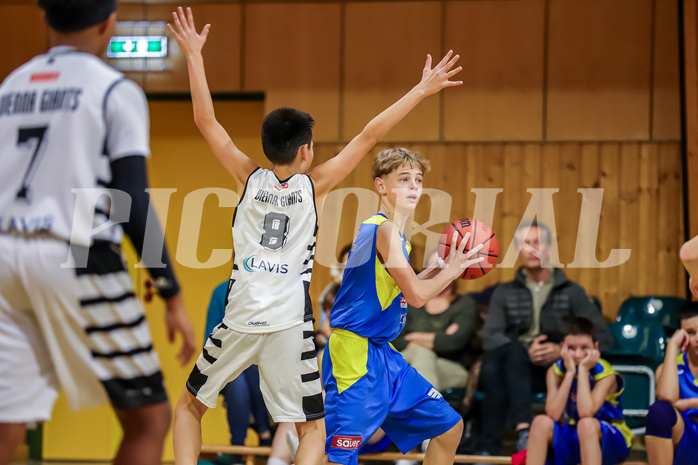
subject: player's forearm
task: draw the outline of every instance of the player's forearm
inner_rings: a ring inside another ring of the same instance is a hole
[[[561,418],[564,412],[573,380],[575,375],[571,373],[567,373],[557,390],[552,396],[549,396],[546,402],[546,414],[554,420],[557,421]]]
[[[209,89],[205,72],[203,56],[199,53],[194,53],[187,57],[188,69],[193,109],[194,119],[197,126],[203,133],[215,120],[215,115],[212,98]]]
[[[589,379],[589,374],[587,369],[581,366],[578,368],[577,395],[577,407],[579,418],[587,418],[592,417],[598,409],[594,404]]]
[[[400,121],[427,95],[418,85],[413,88],[400,99],[378,115],[369,122],[358,136],[372,146],[379,141]]]
[[[442,270],[432,278],[421,280],[415,274],[415,279],[407,293],[403,292],[409,304],[415,307],[423,307],[426,303],[428,301],[440,293],[454,278],[446,273]]]
[[[665,359],[658,377],[657,376],[656,399],[672,403],[678,400],[680,394],[678,378],[678,370],[676,356],[678,350],[674,343],[669,343],[666,350]]]

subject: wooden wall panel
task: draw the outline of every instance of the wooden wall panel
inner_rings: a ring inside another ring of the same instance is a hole
[[[349,140],[359,133],[370,120],[398,99],[420,81],[422,71],[428,52],[438,63],[441,53],[441,2],[376,2],[372,3],[352,3],[346,5],[344,67],[343,130],[340,136],[343,140]],[[392,141],[434,141],[439,139],[439,97],[433,96],[424,101],[383,139]]]
[[[209,86],[212,92],[234,92],[240,90],[241,41],[240,37],[241,19],[241,5],[209,4],[211,5],[198,5],[193,9],[197,28],[200,32],[206,23],[211,23],[211,29],[203,51],[207,77]],[[189,92],[188,74],[186,60],[173,38],[170,38],[171,42],[169,59],[170,67],[169,71],[148,73],[145,87],[148,92]],[[148,5],[147,16],[148,21],[163,21],[172,22],[171,14],[180,4],[175,3]]]
[[[315,120],[314,138],[316,142],[339,140],[340,22],[340,4],[313,4],[299,5],[277,4],[258,5],[248,5],[245,10],[245,62],[244,91],[266,91],[266,112],[285,105],[298,108],[311,114]]]
[[[652,129],[651,138],[657,140],[679,140],[681,136],[680,117],[681,119],[680,97],[679,41],[678,24],[678,3],[674,1],[660,1],[655,2],[654,12],[655,30],[654,34],[652,116]]]
[[[0,43],[6,44],[3,50],[0,60],[0,82],[15,69],[26,62],[34,56],[45,52],[49,46],[47,27],[43,18],[42,11],[34,4],[30,5],[12,4],[0,5]]]
[[[649,138],[650,61],[652,0],[571,0],[550,3],[550,17],[548,77],[547,134],[548,140],[626,140],[645,139]]]
[[[683,238],[681,186],[680,143],[565,142],[561,143],[473,143],[400,144],[421,151],[432,163],[432,171],[425,176],[424,187],[444,190],[452,200],[449,221],[472,216],[478,205],[472,188],[502,188],[495,205],[492,226],[500,242],[500,265],[510,245],[515,231],[532,199],[528,189],[541,188],[559,189],[553,198],[554,209],[550,217],[543,218],[556,232],[560,261],[569,278],[581,284],[588,292],[601,300],[606,320],[614,320],[621,302],[629,296],[651,294],[684,295],[684,285],[678,251]],[[630,260],[620,265],[606,268],[568,267],[575,257],[582,203],[580,188],[602,188],[603,194],[597,243],[590,246],[596,257],[586,257],[587,261],[606,262],[614,249],[630,249]],[[370,174],[371,161],[377,151],[395,144],[379,144],[341,186],[373,190]],[[517,266],[496,268],[483,279],[459,283],[462,292],[475,291],[495,283],[512,279]],[[311,293],[315,298],[329,281],[329,273],[319,265],[315,271]],[[426,236],[417,233],[412,239],[415,249],[412,259],[414,265],[420,268]],[[434,206],[425,198],[418,207],[415,218],[420,225],[427,220]],[[341,221],[349,230],[354,225],[355,205],[346,204]],[[338,148],[333,144],[317,144],[316,151],[325,160]],[[336,245],[339,249],[355,232],[344,230]],[[430,231],[441,232],[446,223],[432,226]]]
[[[452,49],[462,56],[459,64],[464,66],[459,78],[465,82],[461,87],[446,90],[443,95],[444,109],[444,140],[540,140],[542,135],[543,115],[544,0],[511,1],[447,2],[445,17],[445,49]]]

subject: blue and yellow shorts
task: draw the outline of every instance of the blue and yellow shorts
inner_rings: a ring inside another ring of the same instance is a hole
[[[552,450],[553,454],[549,453],[546,461],[546,465],[578,465],[581,461],[580,444],[576,426],[575,425],[555,423]],[[602,465],[616,465],[625,461],[629,454],[630,449],[627,445],[626,439],[617,427],[605,421],[599,420],[602,434],[601,440],[602,458]]]
[[[377,345],[365,338],[345,330],[335,328],[325,349],[322,366],[322,374],[326,395],[325,401],[326,447],[330,462],[352,465],[357,463],[358,450],[380,427],[403,453],[409,452],[424,440],[438,436],[449,430],[461,420],[460,415],[448,405],[439,392],[405,361],[402,355],[389,344]]]
[[[684,412],[679,412],[684,421],[684,433],[680,442],[676,450],[673,465],[695,465],[698,455],[698,418],[687,416]]]

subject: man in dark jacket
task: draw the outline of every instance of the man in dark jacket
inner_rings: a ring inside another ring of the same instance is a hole
[[[560,357],[561,328],[563,318],[571,315],[585,317],[593,322],[597,332],[600,350],[610,349],[612,342],[612,337],[599,310],[581,286],[568,280],[565,274],[561,269],[550,266],[548,262],[551,243],[550,230],[542,223],[533,220],[521,223],[514,237],[515,242],[520,251],[522,266],[518,269],[514,280],[500,285],[493,294],[483,332],[483,346],[485,351],[480,379],[481,386],[485,396],[482,414],[482,450],[490,456],[501,452],[501,442],[507,419],[511,417],[518,432],[517,450],[526,448],[531,417],[531,392],[546,392],[545,375],[548,366]]]

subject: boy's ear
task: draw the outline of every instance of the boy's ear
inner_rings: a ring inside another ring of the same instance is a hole
[[[309,156],[310,151],[309,150],[309,146],[308,144],[304,144],[299,147],[297,154],[297,158],[301,159],[301,161],[305,161]]]
[[[385,193],[385,187],[383,181],[380,177],[376,177],[374,181],[375,186],[377,191],[381,195]]]
[[[594,349],[597,350],[598,350],[599,344],[597,340],[594,344]]]

